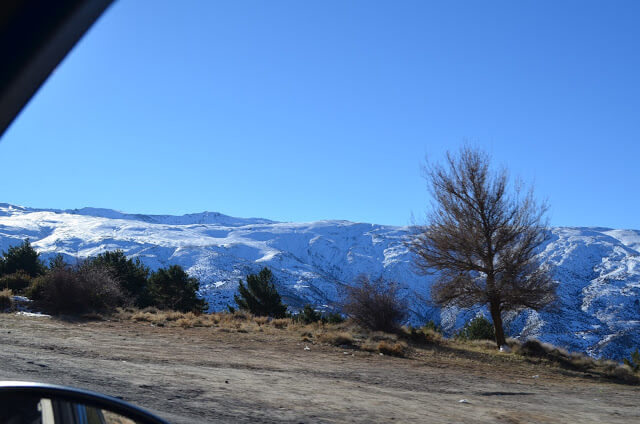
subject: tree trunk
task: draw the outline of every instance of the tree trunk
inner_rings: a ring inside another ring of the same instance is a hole
[[[498,347],[500,347],[506,344],[506,341],[504,333],[503,326],[499,304],[496,302],[490,302],[490,310],[495,331],[496,342]]]

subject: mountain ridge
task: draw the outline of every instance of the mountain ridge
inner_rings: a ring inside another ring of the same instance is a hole
[[[305,223],[280,222],[257,218],[236,218],[213,212],[206,212],[179,216],[131,214],[106,209],[86,208],[71,210],[39,209],[0,204],[0,249],[4,250],[28,237],[45,260],[60,252],[71,262],[109,250],[122,249],[128,256],[137,257],[153,269],[177,263],[201,280],[201,295],[208,300],[213,309],[222,309],[231,302],[239,279],[266,266],[271,268],[278,281],[278,287],[286,302],[297,308],[308,302],[323,308],[337,307],[344,287],[362,273],[386,278],[401,283],[402,291],[410,300],[409,306],[412,323],[419,324],[431,319],[441,324],[449,335],[477,313],[487,313],[482,307],[466,310],[451,308],[440,309],[429,302],[429,289],[434,277],[415,275],[410,255],[403,242],[410,228],[336,220],[317,221]],[[555,280],[559,281],[559,303],[554,310],[539,312],[529,311],[505,314],[506,332],[520,338],[535,337],[572,350],[585,351],[592,356],[623,357],[640,344],[640,231],[593,227],[557,227],[551,229],[551,237],[540,250],[541,259],[552,266]]]

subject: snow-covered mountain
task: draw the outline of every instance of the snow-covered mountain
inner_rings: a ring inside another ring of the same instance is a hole
[[[309,223],[284,223],[254,218],[242,219],[209,212],[178,216],[126,214],[106,209],[53,210],[26,208],[0,203],[0,249],[4,250],[28,237],[45,260],[60,252],[71,262],[109,250],[122,249],[128,256],[139,257],[152,269],[177,263],[201,281],[202,293],[213,309],[223,309],[232,301],[239,279],[267,265],[274,273],[285,302],[294,307],[309,303],[330,308],[340,300],[342,288],[361,273],[400,282],[410,302],[411,320],[417,324],[433,318],[450,333],[483,309],[462,311],[451,308],[441,310],[430,303],[428,294],[432,278],[414,274],[411,256],[403,244],[408,228],[339,221],[321,221]],[[575,351],[585,351],[592,355],[617,358],[628,355],[640,342],[640,231],[602,228],[564,228],[552,228],[552,236],[539,255],[552,266],[559,285],[559,302],[553,309],[539,313],[527,311],[505,317],[508,334],[518,337],[535,337]]]

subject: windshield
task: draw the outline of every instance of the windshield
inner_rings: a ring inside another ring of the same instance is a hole
[[[0,327],[7,335],[5,378],[73,385],[126,398],[173,422],[258,421],[326,422],[535,420],[539,417],[589,422],[618,412],[628,423],[637,417],[630,403],[638,381],[640,334],[640,234],[635,191],[639,100],[636,3],[475,2],[192,2],[120,1],[112,4],[52,74],[0,140],[5,180],[0,201],[0,298]]]

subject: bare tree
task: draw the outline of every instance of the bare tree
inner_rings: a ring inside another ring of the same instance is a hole
[[[448,152],[445,166],[426,164],[424,170],[433,201],[425,226],[415,226],[407,247],[414,253],[416,268],[423,274],[438,273],[439,277],[431,291],[432,298],[437,304],[469,307],[480,304],[488,305],[494,323],[497,346],[506,344],[502,321],[502,312],[527,308],[538,310],[554,301],[556,285],[545,266],[541,265],[536,255],[538,247],[547,239],[548,234],[545,216],[547,205],[535,202],[532,189],[524,192],[518,183],[510,194],[508,172],[504,169],[497,172],[490,171],[490,155],[476,149],[464,146],[457,155]]]

